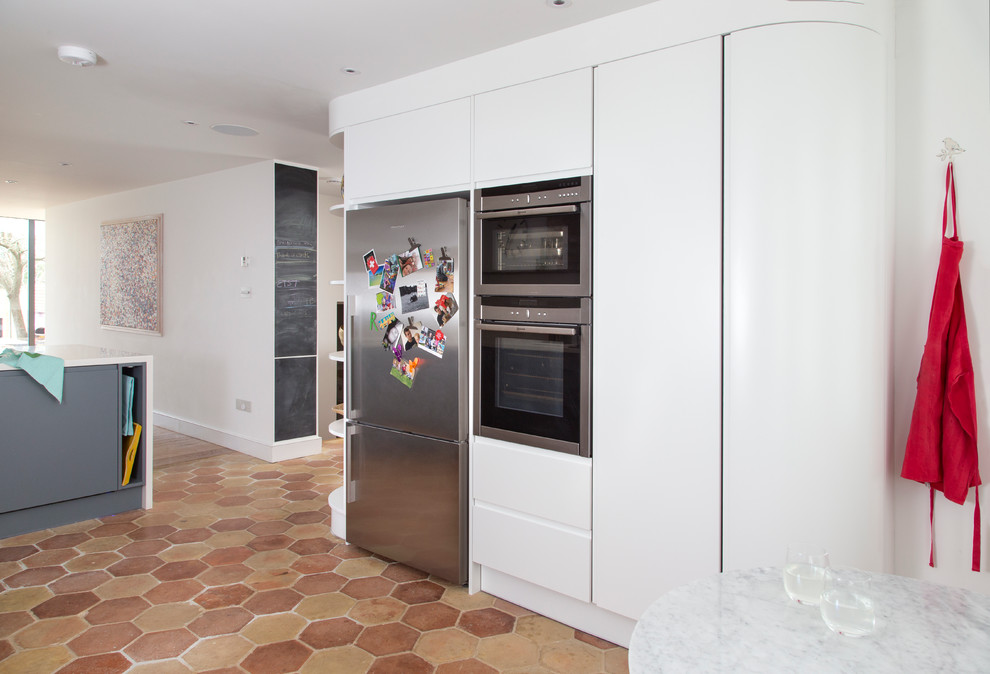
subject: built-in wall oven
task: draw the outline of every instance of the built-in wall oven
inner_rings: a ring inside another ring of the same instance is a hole
[[[480,295],[502,295],[591,297],[591,176],[580,177],[478,189],[475,193],[475,294]]]
[[[483,296],[476,299],[475,344],[475,396],[474,433],[478,435],[587,457],[591,455],[591,302],[590,298]]]

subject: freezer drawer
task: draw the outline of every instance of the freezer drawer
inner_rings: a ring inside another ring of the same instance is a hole
[[[467,581],[467,442],[452,442],[356,424],[347,424],[347,538],[349,543],[459,584]]]

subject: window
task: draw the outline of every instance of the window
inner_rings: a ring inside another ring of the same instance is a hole
[[[43,343],[45,336],[44,287],[45,272],[44,262],[45,222],[38,220],[0,217],[0,347],[33,345]]]

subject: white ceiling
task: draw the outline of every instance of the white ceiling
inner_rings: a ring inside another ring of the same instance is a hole
[[[328,141],[328,102],[334,97],[466,57],[648,3],[654,0],[573,0],[567,8],[553,8],[544,0],[43,0],[0,0],[0,216],[42,218],[47,207],[233,167],[263,159],[276,159],[318,167],[323,191],[330,194],[336,188],[325,181],[343,173],[343,153]],[[81,68],[59,62],[56,51],[59,45],[83,46],[100,56],[97,66]],[[243,124],[261,132],[255,137],[226,137],[209,129],[213,123]],[[358,68],[360,75],[345,75],[341,68]]]

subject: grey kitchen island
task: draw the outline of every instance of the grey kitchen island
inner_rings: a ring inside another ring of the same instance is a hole
[[[62,403],[21,369],[0,364],[0,485],[0,538],[152,506],[152,357],[89,346],[43,346],[21,349],[64,359]],[[132,411],[134,423],[142,427],[129,478],[124,485],[126,469],[125,453],[129,437],[122,436],[123,374],[134,378]]]

